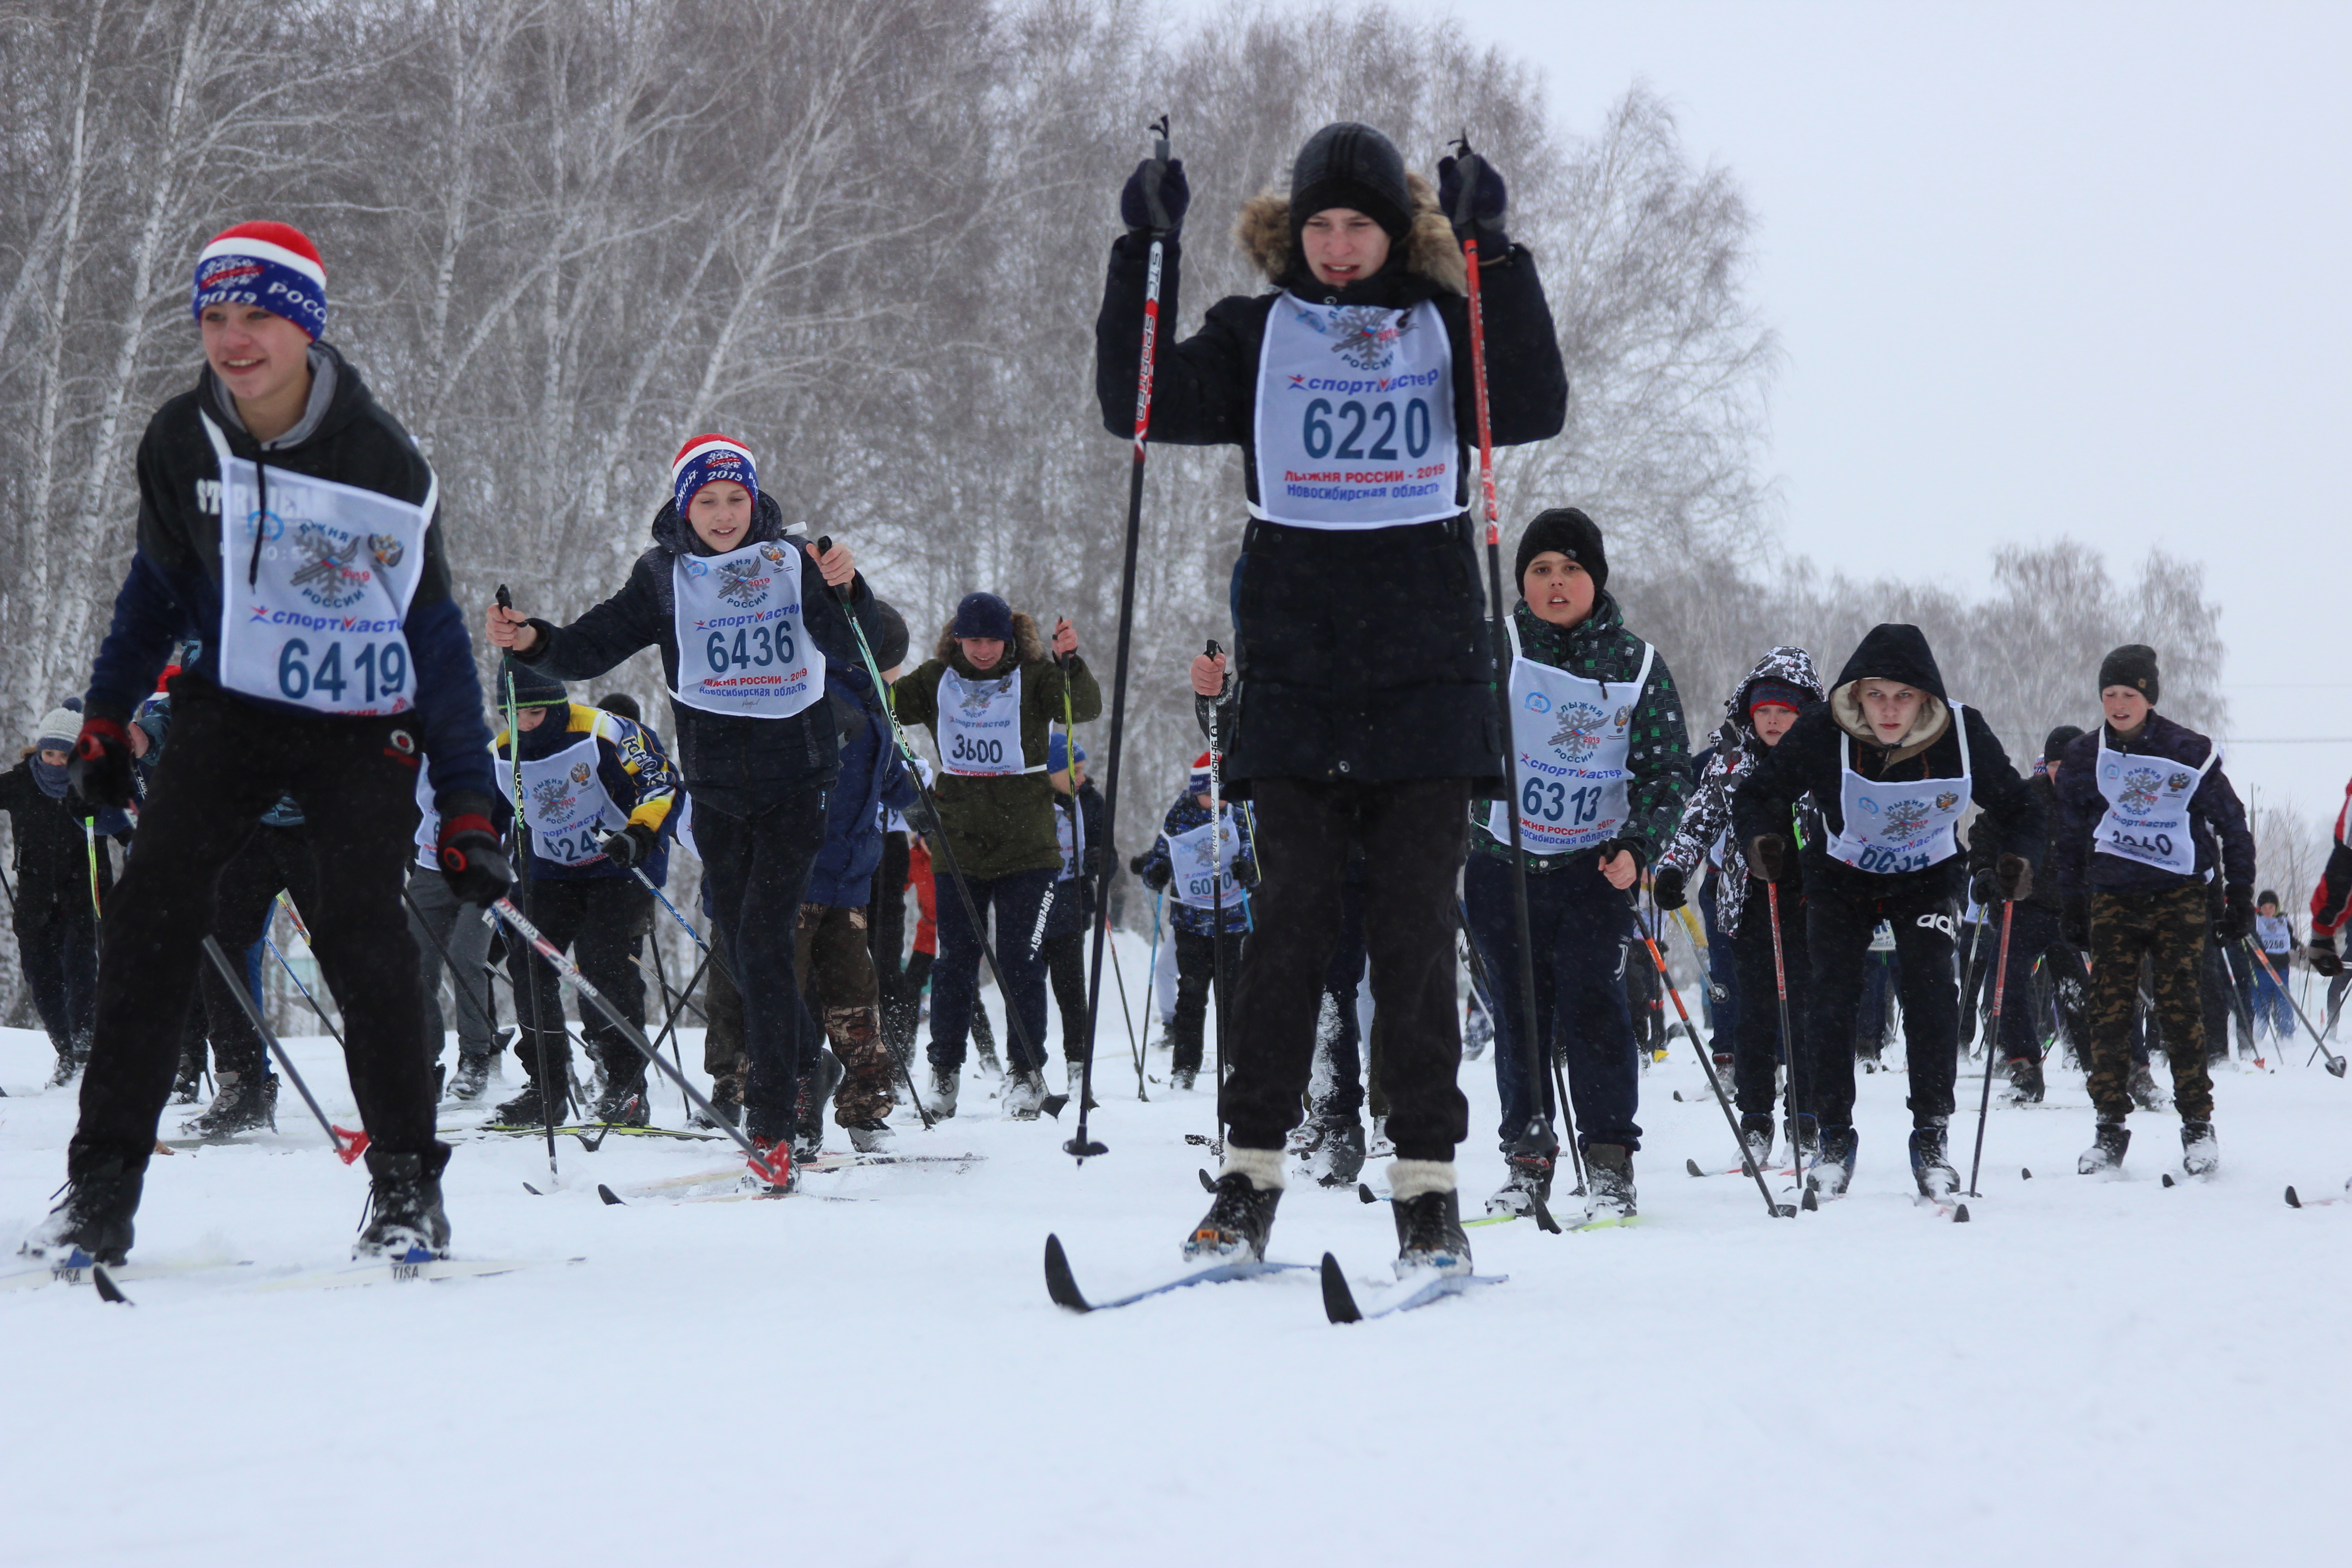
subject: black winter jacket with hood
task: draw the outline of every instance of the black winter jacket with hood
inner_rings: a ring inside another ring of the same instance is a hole
[[[689,794],[700,804],[741,817],[799,790],[829,788],[837,775],[839,743],[833,710],[824,700],[782,720],[717,713],[678,702],[672,697],[677,761]],[[538,639],[520,659],[563,681],[586,680],[602,675],[646,646],[659,647],[667,683],[675,693],[678,668],[673,572],[678,556],[714,554],[678,516],[674,502],[665,501],[651,523],[654,545],[640,556],[621,590],[564,627],[531,618]],[[808,634],[831,667],[845,670],[855,683],[870,684],[846,613],[807,552],[796,550],[800,559],[803,615]],[[762,490],[743,545],[782,539],[786,532],[779,504]],[[852,584],[851,601],[869,641],[883,635],[875,597],[860,575]]]
[[[1717,839],[1732,828],[1734,795],[1739,784],[1772,750],[1756,734],[1748,707],[1756,686],[1768,681],[1791,687],[1808,700],[1801,714],[1811,711],[1825,700],[1825,693],[1808,650],[1792,645],[1769,648],[1726,700],[1726,719],[1717,731],[1713,749],[1659,862],[1677,868],[1694,882]],[[1748,895],[1749,879],[1744,840],[1731,835],[1723,847],[1717,886],[1717,920],[1726,935],[1737,933]],[[1784,902],[1802,894],[1801,857],[1787,857],[1780,886]],[[1800,827],[1800,837],[1818,837],[1817,827]],[[1811,813],[1811,803],[1800,803],[1799,812]]]
[[[1235,595],[1238,679],[1225,778],[1237,798],[1262,776],[1360,783],[1460,776],[1498,788],[1502,762],[1475,532],[1467,515],[1436,522],[1334,532],[1253,520],[1247,526]],[[1425,181],[1414,175],[1415,220],[1377,275],[1338,290],[1318,284],[1291,249],[1287,197],[1263,195],[1245,205],[1235,237],[1269,279],[1314,301],[1398,308],[1433,300],[1452,342],[1459,504],[1467,505],[1477,426],[1462,254]],[[1160,347],[1155,363],[1150,438],[1172,445],[1240,447],[1251,500],[1256,500],[1255,427],[1265,331],[1280,292],[1228,298],[1211,307],[1194,336]],[[1568,382],[1534,258],[1518,247],[1481,267],[1493,440],[1500,447],[1555,437],[1565,423]],[[1097,331],[1097,391],[1106,429],[1132,437],[1150,242],[1130,234],[1114,243]],[[1180,306],[1181,245],[1164,245],[1160,321],[1172,321]]]
[[[1958,776],[1962,750],[1941,675],[1924,637],[1915,626],[1885,624],[1868,633],[1841,671],[1824,706],[1803,715],[1739,784],[1734,794],[1733,829],[1742,846],[1766,833],[1787,837],[1797,804],[1810,794],[1823,829],[1803,846],[1804,873],[1811,886],[1836,888],[1862,896],[1883,896],[1895,885],[1927,878],[1949,881],[1956,894],[1965,873],[1966,858],[1958,854],[1920,871],[1888,874],[1864,871],[1830,857],[1828,839],[1843,829],[1842,754],[1850,750],[1854,773],[1872,782]],[[1995,732],[1973,707],[1963,707],[1974,804],[1980,811],[1970,839],[1990,836],[1996,851],[2039,861],[2046,826],[2042,805],[2015,769]],[[1927,694],[1912,728],[1892,747],[1880,744],[1861,712],[1856,687],[1866,678],[1899,681]]]
[[[10,817],[15,848],[14,917],[19,928],[60,920],[93,926],[99,917],[92,900],[93,860],[89,830],[93,809],[69,788],[61,799],[45,794],[33,773],[35,760],[29,756],[0,776],[0,813]],[[100,844],[94,858],[98,896],[100,905],[114,885],[109,851]]]

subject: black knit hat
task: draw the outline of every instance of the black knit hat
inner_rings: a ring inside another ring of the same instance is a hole
[[[1523,584],[1528,566],[1536,555],[1556,550],[1580,564],[1594,581],[1596,594],[1607,587],[1608,569],[1601,530],[1584,512],[1575,508],[1552,508],[1542,512],[1528,523],[1518,542],[1515,566],[1515,582]]]
[[[2279,895],[2273,889],[2263,889],[2258,894],[2255,901],[2258,907],[2264,904],[2278,906],[2281,902]]]
[[[882,631],[871,641],[871,650],[877,668],[885,673],[904,662],[910,646],[910,636],[907,623],[898,611],[877,596],[873,608],[875,616],[882,624]]]
[[[2048,763],[2059,761],[2066,748],[2085,732],[2082,728],[2071,725],[2061,725],[2051,731],[2045,740],[2041,755],[2043,762]]]
[[[565,704],[569,700],[565,684],[525,661],[508,657],[503,662],[492,700],[495,705],[503,709],[508,701],[509,678],[511,681],[513,704],[518,708],[548,707]]]
[[[2113,650],[2103,658],[2098,676],[2098,689],[2102,691],[2112,686],[2124,686],[2138,690],[2152,705],[2158,701],[2159,689],[2157,654],[2153,648],[2145,645],[2124,645]]]
[[[1354,122],[1336,122],[1324,127],[1308,139],[1295,161],[1292,175],[1289,216],[1294,242],[1307,220],[1317,213],[1337,207],[1351,208],[1373,218],[1392,239],[1403,237],[1412,223],[1412,205],[1402,158],[1394,144],[1378,130]]]

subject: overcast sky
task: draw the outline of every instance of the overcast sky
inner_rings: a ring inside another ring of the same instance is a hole
[[[1780,0],[1395,0],[1402,8],[1458,15],[1477,38],[1507,44],[1544,71],[1556,121],[1585,132],[1637,77],[1675,105],[1691,156],[1734,171],[1763,221],[1753,296],[1780,333],[1788,359],[1775,395],[1770,468],[1781,484],[1787,546],[1854,575],[1931,576],[1981,592],[1994,544],[2074,536],[2126,570],[2153,545],[2202,562],[2225,615],[2233,778],[2332,817],[2352,768],[2352,661],[2342,656],[2352,563],[2352,5],[1857,4]],[[2347,737],[2336,744],[2254,744],[2289,735]]]

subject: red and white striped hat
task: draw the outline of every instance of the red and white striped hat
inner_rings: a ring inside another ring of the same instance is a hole
[[[682,446],[673,462],[673,486],[675,507],[681,520],[685,518],[695,492],[713,480],[730,480],[743,486],[756,499],[758,489],[755,462],[748,447],[730,437],[717,433],[694,436]]]
[[[201,251],[194,268],[192,312],[200,321],[205,307],[215,304],[253,304],[296,323],[314,341],[323,334],[327,318],[326,272],[319,252],[308,237],[292,226],[269,220],[236,225],[213,238]]]

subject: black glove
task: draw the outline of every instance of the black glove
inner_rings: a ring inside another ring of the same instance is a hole
[[[1162,167],[1156,159],[1144,159],[1124,186],[1120,199],[1120,216],[1131,232],[1172,241],[1178,238],[1189,203],[1189,187],[1181,159],[1171,160]]]
[[[2068,942],[2079,950],[2087,952],[2090,942],[2091,922],[2088,898],[2080,895],[2064,899],[2062,910],[2062,934]]]
[[[68,767],[68,779],[76,794],[96,806],[125,809],[133,797],[133,759],[125,726],[115,721],[90,716],[82,724]]]
[[[2225,945],[2236,943],[2245,939],[2254,929],[2255,914],[2252,889],[2244,887],[2231,887],[2227,889],[2223,912],[2215,931],[2216,939]]]
[[[901,813],[911,830],[926,837],[940,834],[942,828],[929,795],[919,795]]]
[[[2006,902],[2028,899],[2033,889],[2032,864],[2021,857],[2011,854],[2001,854],[1996,862],[1995,876],[2000,898]]]
[[[1670,911],[1683,908],[1686,902],[1685,876],[1682,868],[1669,864],[1657,867],[1653,879],[1653,895],[1658,909]]]
[[[1154,892],[1164,891],[1172,882],[1172,864],[1166,860],[1146,861],[1139,872],[1143,884],[1148,890]]]
[[[1977,905],[1988,908],[1999,901],[1999,889],[1993,868],[1987,867],[1979,869],[1972,874],[1969,886],[1969,898]]]
[[[2306,959],[2313,971],[2324,977],[2332,978],[2343,973],[2344,966],[2337,951],[2334,935],[2314,934],[2305,949]]]
[[[1498,260],[1508,251],[1510,244],[1503,227],[1507,205],[1505,184],[1499,173],[1481,156],[1470,154],[1461,158],[1447,156],[1438,163],[1438,200],[1458,239],[1476,239],[1481,264]]]
[[[1234,882],[1241,888],[1251,889],[1256,887],[1262,878],[1254,861],[1237,858],[1233,865],[1232,870]]]
[[[658,838],[653,830],[640,824],[631,823],[623,829],[604,837],[602,846],[607,858],[615,865],[625,869],[639,867],[648,862],[658,849]]]
[[[1747,859],[1750,877],[1768,881],[1780,881],[1785,869],[1784,859],[1787,841],[1778,834],[1764,834],[1752,838],[1747,847]]]
[[[451,893],[462,903],[488,906],[505,897],[511,885],[512,874],[507,856],[487,816],[478,812],[467,812],[444,818],[437,841],[437,859]]]

